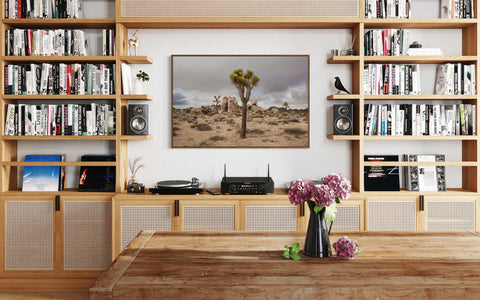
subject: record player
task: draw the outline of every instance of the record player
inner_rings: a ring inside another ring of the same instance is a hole
[[[149,192],[153,194],[197,194],[202,193],[206,183],[200,183],[198,178],[193,177],[191,181],[185,180],[173,180],[159,181],[154,188],[149,188]]]

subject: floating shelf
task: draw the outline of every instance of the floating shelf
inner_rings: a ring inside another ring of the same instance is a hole
[[[36,62],[40,63],[45,62],[90,62],[101,63],[103,62],[108,63],[112,63],[116,61],[116,56],[3,56],[3,60],[8,63],[13,62]]]
[[[17,136],[6,135],[2,136],[3,141],[4,140],[115,140],[116,136],[115,135],[93,136],[60,136],[61,135],[55,136]]]
[[[43,29],[58,28],[76,28],[80,29],[91,28],[95,29],[96,28],[108,28],[115,29],[115,19],[111,18],[85,18],[83,19],[3,19],[3,23],[7,25],[11,26],[15,28],[23,28],[32,29],[39,28]]]
[[[334,94],[336,95],[331,95],[327,96],[327,100],[358,100],[360,99],[360,95],[358,94]]]
[[[359,140],[360,138],[360,136],[358,135],[327,135],[327,138],[333,140]]]
[[[401,63],[424,64],[432,64],[452,62],[472,62],[472,63],[477,61],[477,56],[365,56],[364,59],[365,63]]]
[[[371,196],[405,196],[410,195],[412,196],[421,195],[430,196],[428,195],[442,196],[440,195],[449,196],[474,195],[477,195],[477,193],[473,191],[468,190],[459,188],[449,188],[444,192],[439,192],[431,191],[433,192],[423,191],[410,191],[403,189],[399,191],[364,191],[363,193],[366,197]]]
[[[17,189],[0,193],[0,195],[5,196],[54,196],[58,195],[63,196],[79,196],[83,197],[88,196],[97,196],[112,197],[117,194],[114,192],[80,192],[76,189],[70,188],[71,189],[66,189],[62,191],[46,191],[24,192],[20,190],[22,189]]]
[[[116,95],[3,95],[2,98],[9,100],[114,100],[116,97]]]
[[[327,61],[328,64],[344,64],[358,62],[360,61],[360,57],[358,56],[331,56]]]
[[[18,162],[10,162],[4,161],[3,163],[2,161],[2,166],[9,166],[13,167],[18,166],[116,166],[116,162],[110,162],[100,161],[96,162],[92,161],[84,161],[86,162],[81,161],[73,162],[28,162],[22,161]]]
[[[153,135],[151,134],[147,135],[123,135],[119,138],[122,140],[148,140],[153,138]]]
[[[363,19],[365,29],[372,29],[379,28],[377,29],[404,28],[427,29],[454,29],[468,27],[477,25],[477,19],[398,19],[388,18],[386,19]]]
[[[153,100],[153,96],[144,94],[140,95],[122,95],[121,94],[120,99],[125,100],[138,100],[151,101]]]
[[[450,100],[448,101],[455,100],[474,100],[478,99],[476,95],[364,95],[364,100]]]
[[[152,64],[153,62],[154,61],[150,58],[146,56],[120,56],[120,60],[125,63],[130,64]]]
[[[365,161],[363,166],[459,166],[472,167],[476,167],[480,164],[477,162],[466,161],[454,162],[455,161],[447,162],[420,162],[390,161],[377,161],[379,162],[373,161]]]
[[[477,140],[477,136],[466,135],[446,136],[412,136],[408,135],[398,136],[384,136],[374,135],[370,136],[368,135],[363,137],[366,140],[444,140],[442,141],[449,140]]]

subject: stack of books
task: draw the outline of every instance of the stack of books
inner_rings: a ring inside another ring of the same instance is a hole
[[[417,95],[421,94],[420,71],[420,65],[416,64],[412,65],[386,64],[369,64],[364,67],[364,92],[368,95]]]
[[[475,64],[470,64],[470,65],[459,63],[448,63],[446,64],[442,64],[437,67],[436,81],[435,86],[435,94],[446,95],[476,95],[476,89]]]

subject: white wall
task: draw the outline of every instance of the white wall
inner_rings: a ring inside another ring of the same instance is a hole
[[[285,183],[297,178],[317,179],[331,172],[340,172],[351,178],[351,142],[326,140],[327,133],[332,133],[332,106],[334,102],[325,100],[327,96],[336,92],[332,85],[334,76],[339,76],[347,88],[351,88],[351,65],[330,65],[326,63],[330,49],[347,49],[350,30],[140,30],[138,55],[148,55],[153,59],[154,65],[132,65],[134,71],[141,69],[147,72],[151,79],[147,86],[148,93],[155,99],[150,102],[150,131],[154,136],[153,140],[129,142],[129,157],[140,156],[144,158],[145,168],[138,173],[138,179],[150,187],[160,180],[173,179],[190,179],[193,175],[211,187],[218,187],[223,174],[223,164],[227,163],[229,176],[265,176],[268,162],[276,187],[283,187]],[[170,121],[171,99],[170,58],[171,54],[310,54],[310,148],[306,149],[172,149],[170,142],[171,130]],[[366,141],[365,154],[444,153],[449,161],[461,161],[461,142],[429,142],[425,141],[397,142]],[[73,142],[51,141],[46,142],[19,142],[18,156],[21,161],[26,153],[67,153],[68,160],[79,160],[82,154],[113,153],[115,145],[112,141]],[[412,30],[412,39],[420,41],[426,47],[441,47],[445,55],[461,55],[461,30]],[[422,65],[422,81],[424,93],[433,93],[435,65]],[[457,187],[461,185],[461,168],[447,168],[447,187]],[[67,173],[67,187],[77,187],[78,168],[70,167]],[[436,1],[415,2],[420,13],[432,14],[431,8],[422,10],[422,6]],[[426,17],[438,17],[435,13]]]

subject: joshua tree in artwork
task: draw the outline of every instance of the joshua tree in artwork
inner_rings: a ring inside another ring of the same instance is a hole
[[[220,102],[221,95],[217,95],[219,96],[214,96],[214,98],[213,102],[215,105],[216,112],[218,113],[218,110]]]
[[[246,132],[247,110],[247,104],[249,100],[253,87],[257,85],[260,80],[260,78],[255,75],[253,71],[247,70],[245,74],[242,69],[236,69],[230,76],[231,81],[237,89],[239,93],[240,98],[242,102],[242,125],[241,129],[240,138],[246,138]]]

